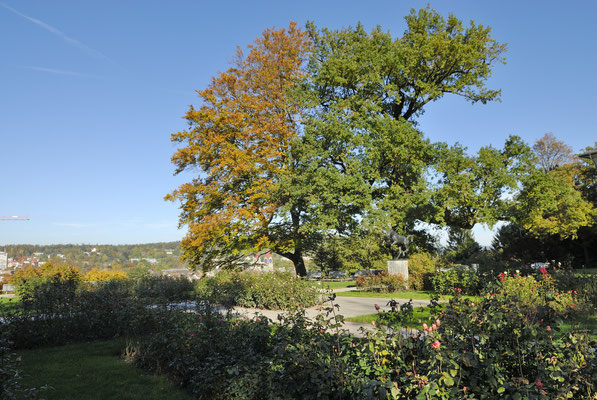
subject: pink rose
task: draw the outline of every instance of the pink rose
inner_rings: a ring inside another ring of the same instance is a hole
[[[540,379],[538,379],[535,383],[536,387],[540,389],[544,386],[543,385]]]

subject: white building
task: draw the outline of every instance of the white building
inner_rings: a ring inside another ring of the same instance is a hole
[[[0,270],[4,270],[8,268],[8,253],[6,252],[0,252]]]

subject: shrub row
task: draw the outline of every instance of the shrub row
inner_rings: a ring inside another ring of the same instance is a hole
[[[149,332],[153,329],[156,310],[148,308],[147,304],[132,296],[129,286],[123,283],[109,282],[103,284],[79,286],[73,285],[71,281],[60,281],[58,282],[46,282],[34,287],[21,301],[3,306],[1,314],[0,335],[14,343],[15,348],[29,348],[48,345],[56,345],[71,342],[99,339]]]
[[[147,276],[137,280],[133,281],[132,286],[133,294],[137,297],[148,301],[155,300],[170,302],[179,302],[191,299],[195,297],[193,282],[186,278],[182,277],[177,278],[164,276],[159,277]]]
[[[462,290],[463,294],[472,295],[476,295],[480,293],[486,284],[492,283],[493,279],[489,276],[485,276],[481,277],[476,271],[471,268],[464,266],[458,266],[445,270],[434,273],[430,278],[432,289],[435,293],[442,294],[452,294],[456,288]]]
[[[202,299],[208,299],[213,302],[229,307],[236,306],[269,309],[287,309],[299,307],[308,307],[314,305],[320,298],[320,291],[312,282],[296,277],[292,274],[280,272],[262,273],[255,273],[248,271],[221,271],[213,277],[199,280],[196,287],[198,297]]]

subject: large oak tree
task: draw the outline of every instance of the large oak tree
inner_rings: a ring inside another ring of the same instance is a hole
[[[172,140],[181,145],[172,158],[177,173],[184,171],[198,171],[199,175],[190,182],[182,185],[165,198],[181,202],[180,224],[189,226],[188,233],[182,242],[183,256],[191,265],[205,270],[240,260],[246,252],[259,250],[269,245],[268,228],[280,206],[280,200],[274,196],[280,173],[289,166],[288,150],[291,142],[297,135],[297,119],[300,115],[300,108],[290,95],[303,75],[302,66],[309,43],[307,36],[292,22],[287,29],[267,29],[248,49],[247,56],[238,48],[233,67],[215,77],[206,89],[197,91],[202,104],[197,110],[192,105],[185,116],[189,124],[189,129],[173,134]]]
[[[431,143],[416,126],[417,116],[423,113],[427,104],[449,94],[463,97],[471,102],[486,102],[499,99],[500,91],[487,88],[485,84],[495,64],[501,61],[506,47],[491,37],[489,28],[471,22],[468,27],[451,14],[447,19],[428,7],[417,11],[413,10],[406,18],[407,28],[402,36],[396,37],[378,27],[368,32],[360,25],[339,30],[318,29],[311,23],[307,28],[314,46],[309,65],[309,97],[312,105],[300,143],[303,167],[327,183],[319,186],[331,188],[312,201],[322,203],[320,220],[328,223],[322,227],[330,239],[345,235],[363,235],[363,229],[378,235],[390,227],[399,232],[413,231],[416,221],[433,221],[444,204],[433,205],[431,189],[427,178],[438,159],[441,145]]]

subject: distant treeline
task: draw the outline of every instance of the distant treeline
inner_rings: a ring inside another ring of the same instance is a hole
[[[140,263],[149,265],[153,269],[182,268],[186,265],[180,261],[180,242],[164,242],[141,244],[113,245],[89,244],[24,245],[12,245],[0,246],[0,251],[7,251],[9,259],[22,260],[31,260],[32,257],[40,262],[57,259],[72,263],[85,270],[95,268],[125,269],[135,267]]]

